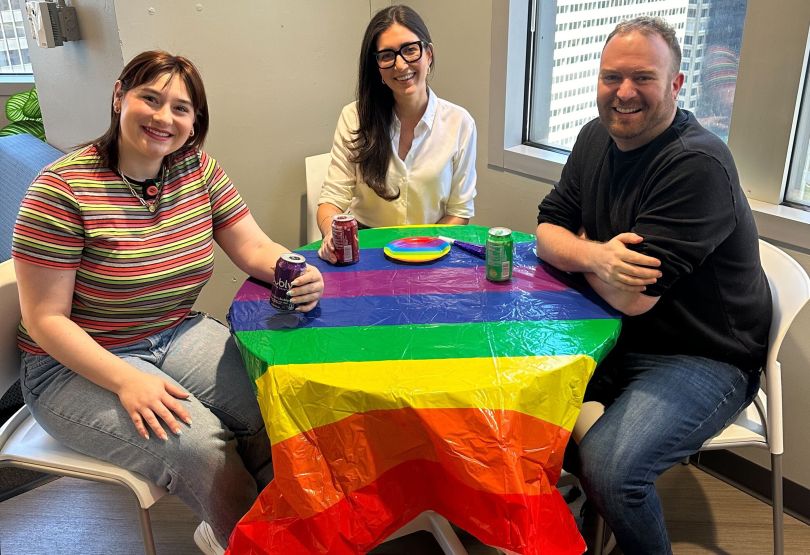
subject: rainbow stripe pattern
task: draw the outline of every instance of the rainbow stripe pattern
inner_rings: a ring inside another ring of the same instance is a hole
[[[270,307],[268,286],[248,279],[236,295],[228,317],[254,384],[272,444],[275,478],[236,527],[229,541],[230,554],[355,554],[367,552],[426,509],[434,510],[490,545],[519,554],[580,554],[586,549],[567,506],[556,489],[564,450],[594,366],[613,347],[621,326],[618,315],[592,295],[580,293],[550,273],[532,254],[533,236],[515,232],[515,265],[512,281],[497,284],[486,281],[483,260],[458,249],[438,261],[421,265],[396,264],[385,257],[382,247],[399,238],[439,234],[482,245],[488,229],[476,226],[414,226],[360,231],[361,259],[357,265],[337,267],[319,261],[316,242],[298,250],[323,273],[326,289],[318,308],[307,314],[278,314]]]
[[[432,237],[418,236],[397,239],[392,241],[383,247],[383,251],[386,256],[392,259],[399,261],[413,263],[421,263],[435,260],[444,256],[450,251],[450,244],[438,238]]]

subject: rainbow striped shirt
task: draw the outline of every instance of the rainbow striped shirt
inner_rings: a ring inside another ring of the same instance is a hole
[[[77,270],[70,318],[104,347],[127,345],[174,325],[187,315],[213,270],[213,232],[233,224],[250,212],[229,178],[215,160],[202,151],[188,147],[176,153],[168,170],[157,210],[150,214],[115,172],[101,166],[96,148],[91,145],[67,154],[42,170],[28,190],[22,202],[13,233],[12,255],[15,259],[51,268]],[[19,347],[29,353],[44,354],[21,324],[18,336]]]

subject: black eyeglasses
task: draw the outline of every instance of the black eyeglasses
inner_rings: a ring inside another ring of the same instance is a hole
[[[405,62],[410,63],[418,61],[423,55],[423,41],[414,41],[416,42],[407,43],[401,46],[399,50],[387,49],[381,50],[374,53],[377,64],[380,69],[387,69],[393,67],[396,63],[396,57],[399,55]]]

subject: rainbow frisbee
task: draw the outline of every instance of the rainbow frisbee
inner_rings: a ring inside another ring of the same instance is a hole
[[[387,244],[383,249],[385,255],[390,258],[397,261],[413,263],[422,263],[436,260],[446,255],[450,252],[451,247],[450,243],[436,237],[418,236],[395,240]]]

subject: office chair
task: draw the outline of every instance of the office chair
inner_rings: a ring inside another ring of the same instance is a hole
[[[67,476],[105,483],[111,483],[123,486],[133,493],[137,501],[139,522],[146,555],[156,555],[148,509],[168,492],[136,474],[110,464],[79,453],[61,445],[38,425],[24,404],[0,429],[0,465],[28,469],[54,475]],[[0,324],[0,392],[6,391],[19,377],[19,354],[16,344],[16,329],[21,317],[13,260],[8,260],[0,264],[0,311],[5,315]]]
[[[782,343],[794,319],[810,298],[810,279],[802,267],[782,250],[760,239],[759,244],[761,262],[770,286],[773,302],[773,311],[769,336],[767,357],[764,369],[764,384],[753,401],[738,417],[734,422],[704,443],[700,450],[715,450],[749,446],[769,449],[771,456],[772,499],[773,515],[773,542],[775,555],[784,555],[782,454],[784,449],[783,436],[782,380],[781,365],[777,358]],[[597,538],[604,535],[604,520],[598,516]],[[601,542],[598,542],[594,555],[601,555]]]

